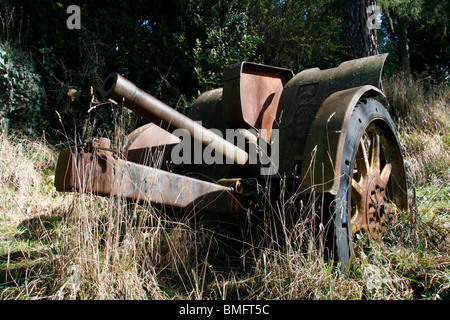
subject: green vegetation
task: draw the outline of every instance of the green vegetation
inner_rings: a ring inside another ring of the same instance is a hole
[[[26,128],[32,131],[37,130],[39,125],[42,125],[40,117],[40,107],[42,100],[40,77],[36,72],[32,63],[27,56],[21,55],[10,48],[3,46],[0,42],[0,77],[3,81],[0,81],[0,118],[11,119],[11,125],[17,128]]]
[[[101,103],[98,87],[109,71],[118,71],[145,90],[174,107],[185,108],[202,91],[220,86],[224,65],[246,60],[291,68],[296,72],[309,67],[331,68],[343,61],[347,49],[342,43],[341,1],[199,0],[135,1],[84,1],[81,7],[82,30],[69,30],[65,26],[69,1],[27,0],[1,2],[0,86],[0,299],[415,299],[450,299],[450,129],[447,22],[449,4],[433,0],[407,1],[415,5],[405,8],[397,5],[401,1],[379,1],[386,14],[378,34],[380,51],[389,53],[384,84],[389,110],[397,125],[408,174],[410,208],[390,221],[389,233],[382,243],[361,238],[356,249],[355,261],[346,275],[322,258],[320,237],[312,232],[311,206],[294,207],[281,201],[278,208],[267,209],[264,213],[267,222],[265,230],[243,227],[226,234],[219,228],[184,221],[148,205],[131,204],[116,198],[101,198],[88,194],[57,193],[53,185],[57,154],[63,145],[98,135],[109,136],[113,141],[136,127],[140,121],[122,110],[106,107],[90,108]],[[404,77],[403,43],[399,43],[399,30],[408,30],[411,77]],[[291,212],[303,218],[288,227],[279,222]],[[71,88],[79,93],[68,97]]]
[[[48,140],[58,142],[75,138],[76,133],[82,133],[86,123],[91,123],[94,134],[110,129],[116,117],[107,106],[89,111],[92,91],[96,102],[100,97],[99,89],[103,80],[112,70],[121,73],[141,88],[171,106],[181,109],[187,107],[199,93],[220,86],[224,66],[244,60],[293,69],[295,73],[310,67],[328,68],[336,66],[346,58],[348,49],[343,40],[342,0],[285,1],[263,0],[212,0],[127,1],[119,3],[110,0],[96,1],[84,1],[81,5],[81,30],[66,28],[68,1],[30,0],[4,0],[0,5],[2,56],[6,50],[11,67],[9,72],[18,71],[22,77],[15,76],[14,93],[31,100],[26,104],[29,110],[36,110],[39,117],[39,129],[35,125],[35,115],[31,115],[31,128],[40,134],[44,131]],[[438,81],[448,81],[449,60],[447,26],[450,7],[447,2],[432,0],[380,1],[382,12],[382,28],[377,30],[379,52],[390,52],[386,69],[390,75],[404,71],[405,44],[412,74],[425,72],[424,77],[431,76]],[[17,109],[24,104],[17,97],[5,104]],[[71,88],[79,92],[73,100],[66,94]],[[10,85],[0,77],[0,88]],[[23,88],[23,81],[30,83],[29,87]],[[61,121],[66,131],[62,130]]]
[[[450,195],[448,166],[439,163],[450,159],[450,146],[444,141],[448,134],[447,121],[440,121],[439,130],[416,122],[418,128],[410,128],[405,117],[398,124],[404,149],[411,191],[409,211],[401,213],[390,221],[390,231],[382,243],[363,239],[358,242],[354,264],[348,274],[342,274],[324,260],[316,244],[319,238],[311,231],[310,207],[292,208],[290,203],[281,204],[277,210],[266,210],[265,221],[273,221],[265,231],[266,242],[261,243],[260,238],[247,236],[253,229],[240,228],[234,236],[201,224],[186,223],[150,206],[128,204],[117,198],[101,198],[86,194],[61,194],[55,191],[51,176],[55,166],[56,152],[45,141],[26,138],[13,138],[3,129],[0,141],[2,165],[0,172],[0,231],[0,295],[2,299],[209,299],[448,299],[450,295],[450,214]],[[448,96],[435,93],[433,105],[423,119],[443,120],[450,115],[444,103]],[[303,217],[295,226],[276,233],[270,226],[275,226],[281,212],[292,212],[298,210]],[[387,92],[393,87],[405,93],[407,82],[397,79],[385,83]],[[423,140],[431,137],[439,152],[433,152]],[[426,104],[413,103],[408,112],[414,113],[415,108],[426,108]]]

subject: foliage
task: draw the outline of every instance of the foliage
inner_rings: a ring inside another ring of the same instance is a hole
[[[448,18],[450,14],[450,3],[446,1],[424,0],[424,4],[420,16],[420,20],[411,21],[410,26],[409,34],[411,53],[411,68],[417,72],[426,72],[437,77],[438,80],[443,81],[446,77],[448,82],[450,59],[450,49],[448,31],[449,27],[448,22]]]
[[[273,0],[184,0],[115,2],[110,0],[88,0],[79,5],[81,9],[81,30],[70,30],[66,27],[68,0],[55,2],[46,0],[18,0],[2,2],[2,41],[19,52],[25,65],[35,64],[28,75],[35,74],[45,93],[45,106],[40,115],[47,125],[47,131],[58,140],[66,140],[61,123],[68,135],[72,136],[76,130],[83,131],[86,123],[94,123],[92,131],[113,131],[112,124],[117,115],[117,110],[105,107],[90,110],[93,93],[96,102],[101,102],[99,87],[108,73],[114,70],[124,75],[144,90],[177,109],[188,106],[200,92],[221,86],[224,66],[244,60],[291,68],[295,73],[310,67],[326,68],[335,66],[343,61],[347,49],[343,43],[342,1],[337,0],[279,1]],[[448,3],[434,0],[380,1],[383,11],[383,28],[379,33],[380,52],[391,52],[386,69],[393,73],[397,64],[401,63],[398,49],[397,18],[407,18],[412,71],[438,70],[442,76],[449,63],[447,29]],[[80,92],[73,101],[66,94],[71,88]],[[40,95],[35,95],[36,105]]]
[[[342,22],[340,2],[335,0],[289,1],[256,0],[254,7],[254,18],[257,22],[257,32],[265,38],[258,48],[258,53],[264,63],[284,67],[292,68],[296,72],[309,67],[329,68],[340,63],[345,49],[342,43]]]
[[[9,38],[14,38],[21,50],[30,52],[39,68],[46,91],[48,104],[44,116],[54,130],[53,134],[63,133],[60,122],[71,137],[75,129],[82,132],[85,122],[95,123],[94,131],[103,130],[112,131],[111,125],[116,117],[116,111],[109,108],[98,108],[88,113],[91,101],[91,86],[97,102],[101,100],[99,89],[108,72],[119,72],[135,83],[139,87],[174,107],[183,107],[202,91],[211,88],[221,86],[222,74],[225,65],[253,58],[256,45],[261,38],[252,32],[249,2],[233,0],[219,1],[189,0],[116,2],[108,0],[98,1],[84,1],[81,6],[81,30],[66,28],[67,8],[72,3],[68,1],[51,2],[47,0],[19,0],[14,3],[17,9],[7,30]],[[73,102],[66,94],[71,88],[81,92]],[[64,133],[58,138],[64,141]]]
[[[401,17],[399,18],[419,19],[422,11],[423,5],[424,0],[378,0],[378,2],[384,12],[388,13],[387,16],[391,24],[393,30],[394,29],[393,24],[393,18]]]
[[[27,132],[36,129],[41,122],[40,115],[42,100],[42,92],[40,77],[36,72],[34,66],[28,58],[0,44],[0,118],[7,118],[10,128],[15,128]]]
[[[450,14],[450,5],[447,1],[425,0],[398,0],[392,1],[378,0],[383,12],[383,22],[384,26],[383,31],[386,35],[387,39],[386,43],[394,43],[398,46],[400,45],[399,34],[402,28],[406,28],[408,36],[408,44],[410,55],[411,70],[417,73],[426,72],[441,80],[448,79],[448,66],[450,63],[450,56],[448,36],[448,17]],[[395,56],[394,61],[400,63],[398,55],[400,50],[396,48],[391,47],[390,53]]]
[[[257,44],[261,42],[261,37],[254,34],[251,30],[252,20],[251,22],[249,3],[245,1],[234,0],[223,3],[219,2],[201,1],[189,1],[188,7],[194,17],[194,25],[193,29],[199,31],[196,35],[194,47],[189,48],[185,53],[188,56],[192,56],[194,61],[194,71],[199,85],[202,91],[222,86],[223,67],[228,65],[246,60],[250,60],[255,54]],[[193,31],[184,30],[184,34],[175,34],[181,43],[186,41],[186,33]]]

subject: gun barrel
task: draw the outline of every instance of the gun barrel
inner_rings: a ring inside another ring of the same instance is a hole
[[[117,73],[111,73],[105,80],[102,87],[102,95],[107,98],[110,98],[123,105],[150,121],[158,125],[167,131],[172,132],[176,129],[185,129],[193,139],[198,140],[205,146],[208,146],[218,153],[237,164],[244,165],[248,160],[248,154],[243,150],[219,136],[212,131],[202,126],[198,123],[182,114],[149,94],[140,89],[133,83]]]

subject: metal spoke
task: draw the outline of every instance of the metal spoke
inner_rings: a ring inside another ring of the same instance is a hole
[[[392,169],[392,165],[389,163],[387,163],[384,167],[380,175],[381,180],[382,180],[385,185],[388,183],[391,173]]]
[[[385,140],[382,140],[380,131],[376,128],[369,127],[362,136],[359,142],[351,183],[352,189],[351,197],[352,205],[351,229],[353,233],[361,231],[369,233],[372,238],[381,238],[386,231],[386,223],[387,215],[393,214],[397,213],[395,205],[389,203],[388,190],[388,183],[391,177],[393,170],[393,164],[386,161],[385,154],[381,151],[384,146]]]
[[[380,171],[380,138],[379,134],[375,133],[374,134],[372,138],[371,151],[371,165],[370,165],[372,170],[374,169]]]
[[[363,187],[354,179],[352,177],[352,187],[354,192],[355,190],[357,194],[361,197],[363,197],[365,193],[365,191]]]
[[[361,138],[358,150],[356,157],[356,162],[358,169],[359,173],[362,175],[367,175],[369,172],[370,167],[368,157],[367,151],[365,145],[364,140],[365,139]]]

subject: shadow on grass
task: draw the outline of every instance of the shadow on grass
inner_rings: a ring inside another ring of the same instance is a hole
[[[52,239],[52,231],[54,231],[62,221],[62,217],[53,215],[49,215],[47,216],[39,216],[24,220],[18,225],[18,228],[21,232],[15,236],[19,240],[38,241],[42,241],[46,242]]]
[[[37,263],[34,261],[40,260],[41,255],[39,252],[35,251],[28,253],[21,251],[15,252],[0,256],[0,289],[2,290],[8,287],[19,287],[23,285],[28,281],[37,277],[39,275],[34,271]]]
[[[15,298],[15,293],[19,294],[28,284],[36,279],[46,278],[49,270],[49,252],[46,248],[47,244],[55,239],[56,229],[62,221],[62,217],[56,215],[44,215],[26,219],[19,223],[17,227],[17,233],[13,236],[16,242],[21,243],[25,243],[25,248],[21,245],[18,247],[8,247],[8,253],[0,255],[0,299],[10,296],[11,298]]]

